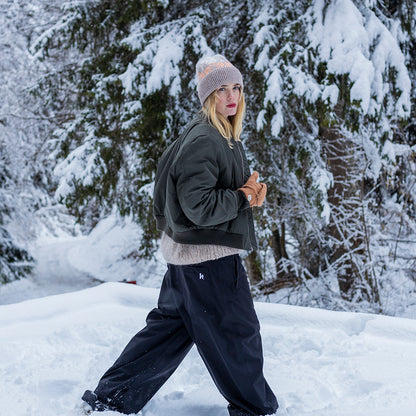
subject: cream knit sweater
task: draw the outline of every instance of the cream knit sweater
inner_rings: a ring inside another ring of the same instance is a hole
[[[187,265],[199,263],[211,260],[215,260],[224,257],[241,253],[245,250],[225,246],[205,244],[199,245],[177,243],[165,233],[162,233],[161,244],[161,248],[162,254],[167,263],[178,265]]]

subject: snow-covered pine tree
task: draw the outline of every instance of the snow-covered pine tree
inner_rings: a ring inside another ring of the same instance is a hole
[[[138,50],[129,43],[130,32],[136,25],[138,32],[149,30],[146,40],[157,34],[163,8],[158,2],[110,1],[83,3],[68,3],[67,12],[58,24],[42,36],[34,48],[45,56],[65,48],[78,50],[78,55],[73,52],[73,60],[68,59],[66,72],[62,70],[59,85],[68,82],[76,93],[75,105],[69,109],[75,116],[66,122],[55,134],[55,155],[61,162],[54,171],[62,179],[56,194],[80,220],[91,227],[116,206],[122,215],[133,214],[144,226],[144,240],[152,243],[154,228],[150,201],[146,185],[152,182],[157,161],[164,147],[168,130],[167,109],[169,102],[168,86],[160,85],[136,97],[137,91],[133,86],[135,76],[144,78],[146,72],[138,72],[133,65]],[[50,97],[56,94],[55,85],[49,84],[46,90],[40,86]],[[150,249],[148,244],[141,245],[147,255]],[[143,70],[149,70],[149,62],[143,62]],[[140,37],[136,42],[145,42]]]
[[[33,39],[38,37],[47,27],[53,24],[57,11],[53,3],[41,0],[28,1],[24,0],[14,1],[10,0],[1,2],[0,7],[0,148],[0,283],[4,283],[26,276],[33,268],[34,260],[28,252],[28,241],[36,237],[35,212],[41,208],[50,205],[50,194],[55,184],[52,178],[50,152],[47,148],[51,133],[55,128],[55,116],[47,106],[31,93],[31,89],[37,78],[47,71],[47,67],[31,55],[28,50]]]
[[[33,265],[33,259],[26,250],[18,245],[15,240],[10,234],[7,228],[7,223],[6,219],[11,213],[15,207],[13,205],[14,197],[13,192],[13,186],[9,187],[11,175],[7,168],[8,161],[6,156],[3,151],[4,149],[0,142],[0,284],[7,283],[25,276],[31,272]]]
[[[365,300],[374,305],[375,311],[380,308],[379,278],[383,275],[375,270],[379,258],[371,242],[380,228],[379,218],[373,209],[385,161],[381,158],[385,137],[390,134],[392,125],[408,118],[410,113],[410,80],[400,42],[404,38],[400,20],[389,20],[376,2],[339,1],[326,1],[284,2],[278,6],[265,2],[261,20],[254,38],[257,50],[255,57],[256,66],[266,75],[267,85],[262,109],[257,120],[261,129],[266,130],[266,142],[270,152],[264,166],[276,165],[277,169],[269,169],[276,185],[275,207],[270,214],[276,224],[269,231],[278,265],[277,278],[262,286],[266,291],[286,285],[289,279],[303,281],[304,285],[297,286],[302,302],[316,302],[324,306],[329,293],[339,289],[342,296],[350,301]],[[320,276],[320,290],[312,276]],[[263,155],[257,151],[258,159]]]
[[[415,114],[416,92],[416,63],[414,58],[416,51],[416,4],[412,1],[377,1],[374,8],[376,14],[396,37],[404,56],[406,65],[411,79],[411,109],[410,117],[400,117],[394,118],[389,122],[391,130],[382,137],[382,145],[383,165],[378,179],[374,207],[378,220],[373,238],[371,242],[371,248],[374,254],[376,271],[382,283],[382,290],[383,310],[393,314],[398,304],[404,307],[408,304],[409,294],[414,293],[416,281],[415,267],[416,237],[415,239],[416,195],[415,190],[416,184],[415,147],[416,141]],[[387,77],[395,87],[390,99],[390,105],[400,97],[400,77],[396,71],[390,70]]]
[[[404,235],[403,220],[406,213],[407,241],[414,237],[413,184],[401,173],[412,170],[412,126],[409,122],[411,107],[411,82],[415,76],[411,55],[414,50],[415,3],[341,0],[226,1],[119,1],[104,0],[93,2],[69,2],[63,19],[41,39],[48,54],[65,47],[73,49],[73,67],[68,82],[77,96],[74,119],[62,125],[56,136],[56,153],[60,161],[54,172],[62,178],[57,192],[73,211],[83,218],[101,217],[117,206],[121,213],[134,215],[144,228],[141,255],[150,255],[155,246],[156,234],[151,212],[151,188],[159,155],[199,107],[195,91],[194,69],[197,58],[206,53],[223,53],[243,71],[248,107],[244,141],[250,152],[252,163],[270,186],[264,215],[258,212],[257,220],[261,249],[248,257],[250,277],[262,294],[289,287],[293,302],[343,308],[343,301],[366,301],[378,311],[383,303],[383,280],[391,263],[384,258],[393,246],[385,240],[395,236],[395,251],[404,255],[399,243]],[[389,223],[386,231],[385,214],[393,205],[397,210],[396,220]],[[393,266],[400,269],[412,268],[409,259]],[[270,258],[274,259],[275,268],[270,268]],[[407,197],[398,196],[405,188]],[[385,251],[377,249],[381,241]]]

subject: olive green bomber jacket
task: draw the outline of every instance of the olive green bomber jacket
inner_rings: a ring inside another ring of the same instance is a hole
[[[153,209],[158,229],[165,232],[176,242],[186,244],[216,244],[248,250],[257,248],[251,207],[243,193],[237,189],[244,185],[250,175],[248,163],[241,142],[232,140],[232,148],[214,127],[210,125],[203,114],[199,113],[192,121],[181,136],[166,149],[159,162],[155,180]]]

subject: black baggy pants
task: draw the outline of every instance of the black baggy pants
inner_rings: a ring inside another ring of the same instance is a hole
[[[126,414],[135,413],[142,409],[175,370],[191,348],[194,343],[218,389],[230,404],[230,414],[266,415],[274,413],[277,408],[277,401],[263,375],[263,354],[258,322],[250,292],[246,274],[239,255],[235,255],[194,265],[178,266],[169,264],[162,285],[157,307],[148,314],[146,327],[133,337],[114,364],[102,377],[94,393],[98,401],[110,408]]]

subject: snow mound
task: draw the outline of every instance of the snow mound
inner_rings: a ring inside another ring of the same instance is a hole
[[[416,372],[416,321],[375,315],[335,312],[276,304],[255,303],[261,323],[265,357],[265,374],[287,414],[299,416],[389,416],[393,413],[402,416],[412,416],[416,407],[414,376]],[[130,338],[144,326],[147,313],[156,305],[159,290],[120,283],[107,283],[102,285],[76,292],[45,297],[14,304],[0,306],[0,377],[3,385],[0,390],[1,414],[19,416],[75,416],[80,414],[80,397],[86,388],[94,389],[100,376],[114,361]],[[157,416],[171,414],[178,416],[227,416],[226,402],[218,392],[196,351],[193,348],[180,367],[144,410],[144,416]]]

